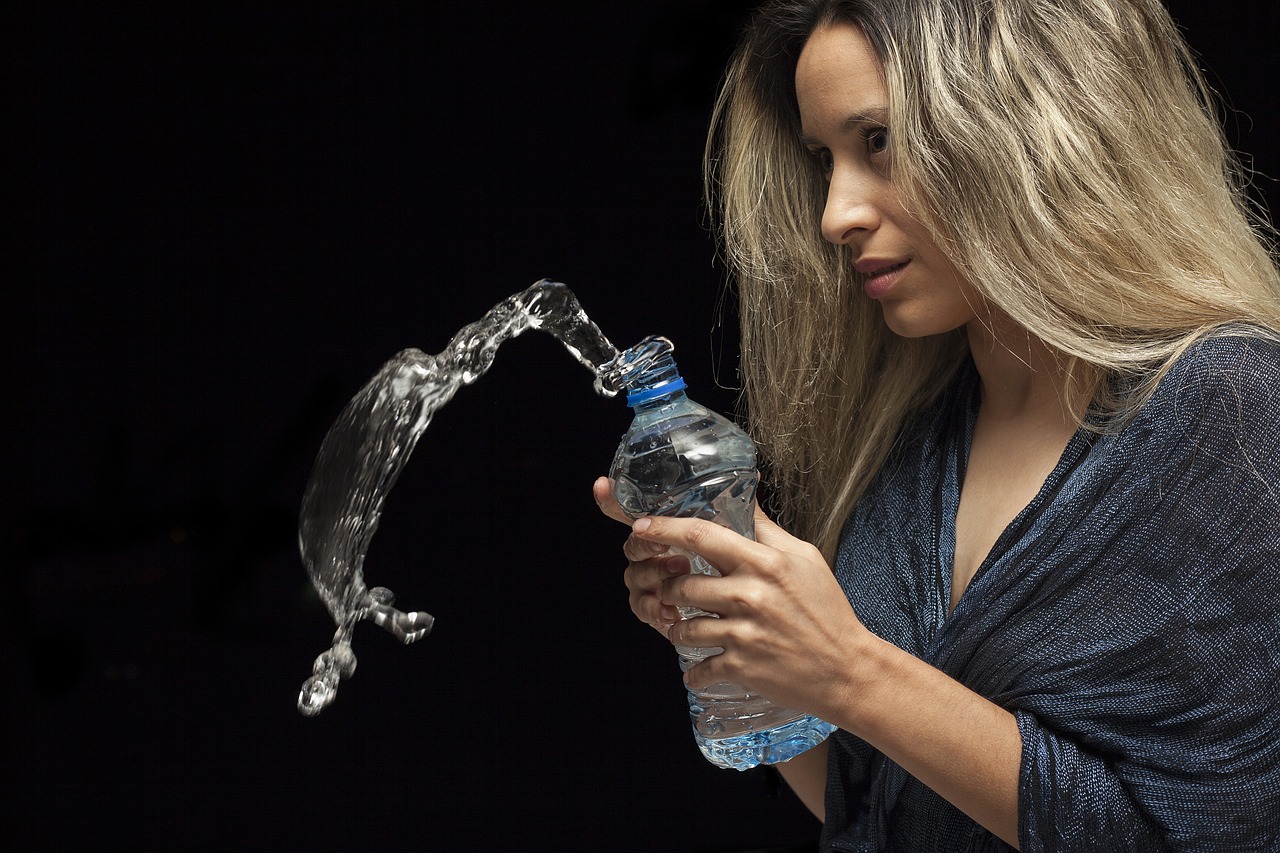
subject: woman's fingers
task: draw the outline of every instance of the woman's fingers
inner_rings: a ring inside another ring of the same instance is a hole
[[[658,593],[664,583],[672,578],[690,572],[689,559],[685,555],[675,554],[665,557],[659,557],[640,562],[632,562],[625,571],[624,578],[629,591],[629,602],[634,614],[642,621],[652,626],[665,635],[669,626],[680,618],[678,610],[669,603],[662,601]]]
[[[667,631],[668,638],[674,645],[697,648],[708,648],[723,647],[729,639],[730,628],[728,621],[709,614],[704,616],[696,616],[688,619],[675,621]]]
[[[757,533],[763,541],[759,543],[710,521],[684,518],[648,517],[632,522],[615,500],[610,479],[602,477],[593,482],[593,496],[604,514],[633,528],[623,547],[628,564],[624,577],[629,593],[629,604],[636,617],[673,639],[679,645],[707,645],[699,638],[674,639],[673,634],[702,630],[704,625],[690,629],[680,625],[680,607],[696,607],[708,612],[729,613],[748,618],[757,615],[769,593],[768,581],[751,579],[748,571],[739,582],[728,587],[705,584],[714,578],[692,574],[688,554],[698,554],[725,576],[731,576],[739,566],[755,565],[766,569],[779,562],[781,550],[802,545],[775,525],[755,506]]]
[[[631,525],[632,521],[621,508],[614,495],[612,481],[606,477],[599,477],[594,482],[592,488],[593,496],[602,512],[607,516],[624,524]]]
[[[695,691],[726,680],[792,708],[818,707],[833,673],[841,672],[859,638],[866,634],[820,550],[787,533],[761,513],[756,513],[756,541],[705,519],[646,517],[633,523],[630,552],[639,556],[655,545],[670,548],[670,552],[632,565],[628,570],[642,590],[633,600],[637,615],[660,630],[666,623],[665,635],[675,646],[722,650],[688,669],[685,682]],[[660,567],[684,553],[703,559],[716,571],[711,574],[695,574],[681,571],[663,579]],[[712,614],[679,621],[679,613],[693,609]]]
[[[633,534],[624,541],[623,550],[629,564],[623,576],[629,591],[629,604],[636,617],[665,635],[671,624],[679,619],[678,610],[660,601],[657,594],[663,582],[673,577],[690,571],[688,558],[682,555],[670,554],[670,547],[664,543],[643,539]],[[621,508],[613,493],[613,484],[606,476],[595,479],[592,488],[593,497],[604,515],[624,524],[631,525],[632,521]]]
[[[640,563],[667,554],[671,547],[663,543],[644,539],[631,535],[624,541],[623,550],[624,555],[630,563]]]
[[[633,538],[649,543],[677,547],[700,556],[713,566],[723,575],[730,575],[734,568],[754,556],[760,558],[762,548],[755,542],[740,534],[707,520],[650,516],[638,520],[632,525]]]

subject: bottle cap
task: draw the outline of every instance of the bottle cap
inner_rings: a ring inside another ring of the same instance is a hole
[[[669,395],[686,388],[686,384],[682,377],[677,375],[670,381],[657,386],[647,386],[628,393],[627,398],[627,406],[634,407],[655,398]]]

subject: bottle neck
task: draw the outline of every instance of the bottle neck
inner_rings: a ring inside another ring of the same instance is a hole
[[[661,354],[634,376],[629,378],[626,385],[628,391],[626,403],[638,413],[663,405],[675,398],[684,396],[685,382],[679,374],[677,366],[669,351]]]

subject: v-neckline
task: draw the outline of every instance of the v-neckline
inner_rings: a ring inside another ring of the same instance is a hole
[[[1045,507],[1052,502],[1090,445],[1090,432],[1081,426],[1070,437],[1053,468],[1030,502],[1016,514],[995,540],[957,601],[955,608],[950,607],[952,592],[959,506],[980,402],[975,368],[971,364],[965,381],[963,405],[954,407],[951,423],[945,438],[944,470],[938,481],[935,505],[938,511],[934,568],[938,576],[934,585],[939,595],[940,626],[953,624],[966,606],[979,596],[990,568],[1008,554]]]

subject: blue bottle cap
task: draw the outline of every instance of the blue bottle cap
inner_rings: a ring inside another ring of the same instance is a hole
[[[634,391],[629,391],[627,397],[627,406],[634,407],[655,398],[669,395],[686,388],[686,384],[682,377],[677,375],[669,382],[656,386],[644,387]]]

